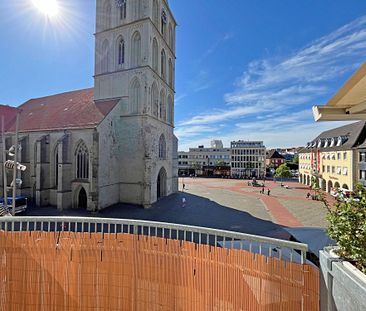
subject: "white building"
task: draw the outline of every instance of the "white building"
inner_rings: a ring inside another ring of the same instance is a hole
[[[61,209],[70,207],[97,210],[119,202],[139,204],[147,207],[160,198],[177,191],[177,140],[173,133],[174,119],[175,36],[176,22],[166,0],[97,0],[95,47],[95,84],[93,89],[80,90],[31,100],[20,106],[20,135],[22,144],[21,161],[28,165],[28,170],[22,174],[23,183],[20,192],[34,199],[36,204],[42,206],[54,205]],[[14,122],[10,122],[6,129],[8,133],[14,132]],[[1,106],[0,113],[9,116],[7,106]],[[7,134],[7,148],[12,142],[11,134]]]
[[[243,177],[248,178],[252,177],[261,178],[265,176],[265,169],[266,149],[262,141],[244,141],[240,140],[231,142],[231,175],[234,177]]]

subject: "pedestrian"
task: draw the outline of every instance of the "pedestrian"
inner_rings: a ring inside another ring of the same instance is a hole
[[[262,186],[262,194],[264,194],[265,190],[264,186],[263,188]]]
[[[186,199],[184,196],[182,199],[182,207],[185,208],[186,204]]]
[[[270,189],[267,189],[267,195],[270,196]]]
[[[311,195],[308,191],[306,198],[307,198],[308,200]]]
[[[185,189],[185,184],[183,182],[183,192]]]

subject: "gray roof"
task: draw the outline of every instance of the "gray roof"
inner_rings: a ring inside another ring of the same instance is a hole
[[[269,159],[285,159],[277,150],[273,149],[274,150],[270,150],[268,153],[266,158]]]
[[[319,149],[324,151],[328,151],[347,150],[360,146],[365,142],[366,135],[366,131],[365,124],[366,126],[366,121],[361,121],[354,123],[350,124],[326,131],[323,132],[310,142],[310,147],[306,147],[299,152],[304,153],[309,152],[310,149]],[[331,139],[336,139],[335,143],[333,147],[329,147],[329,144],[324,148],[326,139],[330,142]],[[342,144],[339,146],[337,146],[337,139],[340,137],[342,140]],[[318,141],[322,141],[321,147],[318,147]]]

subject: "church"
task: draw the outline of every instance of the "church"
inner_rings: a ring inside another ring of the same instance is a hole
[[[27,166],[27,171],[17,173],[23,182],[17,193],[27,196],[38,206],[55,206],[59,209],[80,208],[96,211],[117,203],[130,203],[148,207],[159,199],[178,191],[178,157],[177,153],[178,141],[174,134],[175,41],[176,22],[166,0],[96,0],[95,64],[94,87],[30,100],[18,107],[0,106],[0,115],[5,116],[5,147],[7,151],[15,142],[15,116],[19,113],[19,141],[22,149],[18,154],[18,161]],[[13,176],[8,172],[8,180]]]

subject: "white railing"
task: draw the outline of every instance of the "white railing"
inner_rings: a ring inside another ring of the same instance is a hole
[[[75,232],[123,233],[162,237],[164,238],[188,241],[201,244],[246,250],[254,253],[289,261],[304,264],[306,260],[306,253],[309,247],[305,244],[284,240],[229,231],[185,225],[137,220],[104,218],[82,217],[27,217],[16,217],[0,217],[0,230],[9,231],[35,231],[58,232],[68,231]]]

